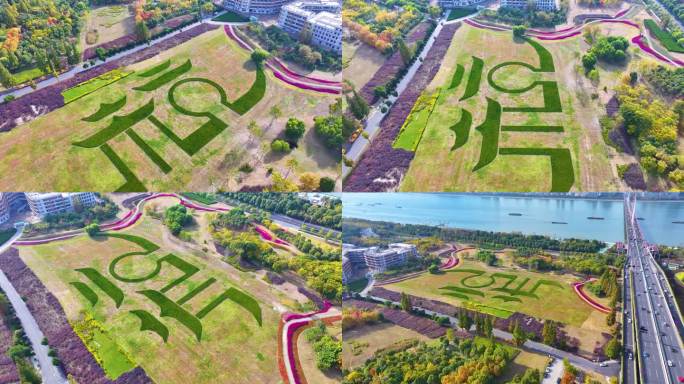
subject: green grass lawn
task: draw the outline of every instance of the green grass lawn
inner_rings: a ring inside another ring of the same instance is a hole
[[[348,287],[350,291],[355,292],[359,292],[363,290],[367,285],[369,280],[365,277],[351,282],[346,286]]]
[[[64,98],[65,104],[67,104],[109,85],[126,77],[133,72],[117,69],[106,73],[68,89],[64,90],[62,94]]]
[[[399,134],[393,144],[393,148],[399,148],[414,152],[419,143],[429,119],[440,93],[439,90],[431,93],[422,94],[417,101],[402,127]]]
[[[655,21],[650,19],[644,20],[644,24],[647,28],[660,42],[668,51],[680,53],[684,53],[684,47],[681,46],[669,32],[662,29],[658,25]]]
[[[21,84],[37,78],[42,76],[43,75],[42,71],[38,68],[33,68],[31,69],[27,69],[17,73],[13,74],[17,84]]]
[[[224,263],[200,253],[182,253],[166,246],[161,234],[164,230],[159,222],[148,218],[125,233],[145,237],[150,241],[160,245],[160,249],[149,254],[141,253],[138,245],[117,237],[79,237],[62,242],[22,248],[21,257],[51,291],[55,293],[70,320],[79,320],[84,310],[103,326],[107,335],[96,336],[97,352],[101,357],[106,370],[113,376],[131,368],[124,357],[128,355],[135,365],[141,365],[155,382],[172,384],[230,382],[237,377],[236,383],[264,383],[275,384],[280,381],[275,355],[279,314],[271,309],[270,304],[259,303],[263,319],[262,326],[244,305],[246,298],[235,292],[247,292],[246,287],[264,286],[244,274],[244,278],[238,281],[231,280],[223,269]],[[185,262],[195,265],[199,270],[189,278],[179,281],[184,272],[178,269],[179,260],[168,260],[156,276],[141,282],[122,282],[108,274],[108,267],[113,259],[121,254],[135,251],[139,253],[123,259],[116,266],[117,274],[125,276],[146,276],[155,268],[156,260],[172,252]],[[202,327],[201,338],[198,342],[195,332],[171,317],[161,317],[157,298],[150,291],[161,292],[172,301],[180,304],[167,313],[191,313],[198,317]],[[123,303],[119,308],[100,289],[74,270],[87,267],[101,272],[125,292]],[[130,311],[147,311],[168,329],[168,340],[164,341],[159,333],[141,328],[141,318]],[[69,283],[73,281],[88,283],[101,299],[94,305]],[[200,310],[211,304],[225,292],[230,292],[230,297],[199,317]],[[194,292],[190,299],[183,299],[209,279],[215,281],[199,293]],[[163,289],[173,284],[167,291]]]
[[[405,292],[413,295],[446,302],[456,306],[460,306],[506,319],[514,312],[521,312],[536,317],[558,321],[580,327],[594,310],[581,300],[572,289],[571,282],[577,281],[570,276],[561,276],[491,267],[477,261],[465,260],[458,267],[442,274],[424,274],[418,277],[385,286],[385,288],[398,292]],[[533,295],[510,295],[511,289],[515,289],[519,284],[523,291],[534,292]],[[515,296],[520,301],[505,301]],[[552,301],[553,305],[548,304]]]
[[[231,11],[226,11],[226,12],[214,18],[213,21],[224,22],[245,22],[249,21],[249,19],[243,16]]]
[[[102,359],[103,367],[109,378],[114,379],[118,378],[122,374],[134,368],[135,366],[119,348],[117,343],[107,334],[103,332],[96,332],[93,339],[93,343],[97,347],[98,355]]]

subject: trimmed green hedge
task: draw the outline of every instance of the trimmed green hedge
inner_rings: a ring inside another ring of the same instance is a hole
[[[72,143],[73,145],[85,148],[94,148],[103,145],[108,141],[151,115],[154,111],[154,99],[150,99],[145,105],[126,115],[120,116],[114,116],[110,125],[87,138],[81,141]]]
[[[681,46],[670,33],[662,29],[658,26],[654,20],[649,19],[644,20],[644,24],[649,31],[654,35],[667,50],[671,52],[684,53],[684,47]]]
[[[229,107],[238,114],[242,115],[246,113],[262,99],[265,94],[266,84],[266,77],[262,68],[258,66],[256,70],[256,78],[249,90],[233,103],[229,103]]]
[[[551,169],[552,181],[551,192],[568,192],[574,183],[574,173],[570,151],[566,148],[500,148],[498,152],[502,155],[515,155],[538,156],[549,156],[551,160]]]
[[[149,120],[180,148],[191,157],[203,148],[203,147],[219,134],[227,128],[227,124],[213,115],[209,116],[209,121],[204,124],[198,129],[183,139],[178,136],[162,122],[152,115],[153,116],[149,116]]]
[[[539,43],[529,38],[524,38],[535,50],[539,58],[539,68],[536,70],[539,72],[555,72],[555,68],[553,58],[550,52]]]
[[[483,288],[488,287],[494,284],[495,283],[495,279],[491,276],[489,276],[489,281],[485,283],[475,284],[471,284],[465,283],[469,280],[475,278],[479,278],[483,276],[484,275],[470,275],[472,276],[468,276],[461,279],[461,284],[466,287],[471,288]]]
[[[563,132],[564,130],[563,126],[552,126],[542,125],[538,126],[530,125],[516,126],[506,125],[502,125],[501,128],[502,131],[527,132]]]
[[[116,101],[112,103],[101,103],[99,109],[94,113],[82,119],[83,121],[92,122],[96,122],[121,109],[126,103],[127,97],[124,95],[123,97]]]
[[[160,317],[170,317],[176,319],[193,333],[199,342],[201,339],[203,327],[199,319],[171,300],[162,293],[155,290],[144,290],[138,292],[152,301],[160,308]]]
[[[86,81],[68,89],[62,91],[62,95],[64,98],[64,103],[67,104],[72,102],[126,77],[134,72],[125,72],[119,68],[114,70],[106,73]]]
[[[138,74],[138,76],[143,77],[150,77],[155,75],[169,68],[171,63],[170,59],[162,63],[147,70],[143,72]]]
[[[448,88],[449,89],[454,89],[458,87],[462,81],[465,69],[464,69],[463,65],[459,64],[457,64],[456,68],[453,75],[451,82]]]
[[[182,305],[193,298],[198,294],[205,290],[207,288],[215,282],[216,282],[216,279],[212,277],[208,279],[200,285],[194,289],[189,292],[178,300],[177,303],[180,305]]]
[[[114,284],[107,278],[95,269],[91,268],[80,268],[75,270],[81,273],[85,276],[112,299],[116,304],[117,309],[122,303],[124,298],[124,294],[122,290]]]
[[[192,264],[173,254],[169,254],[156,261],[158,265],[158,270],[160,270],[162,263],[166,262],[171,265],[183,272],[183,275],[169,283],[160,290],[163,294],[178,285],[192,276],[200,270],[199,268]]]
[[[241,306],[249,312],[250,312],[260,326],[262,326],[262,312],[257,301],[250,296],[234,288],[229,288],[197,313],[197,317],[201,319],[203,318],[215,308],[227,299],[229,299]]]
[[[454,144],[451,149],[452,151],[457,149],[461,147],[467,143],[469,136],[470,129],[472,124],[472,115],[467,109],[462,109],[462,114],[460,120],[449,128],[451,130],[455,133],[455,140]]]
[[[487,97],[487,109],[485,121],[474,129],[478,130],[482,135],[482,143],[478,162],[474,167],[472,171],[474,172],[491,163],[497,156],[499,137],[499,130],[502,110],[500,104],[496,101]]]
[[[472,62],[473,62],[464,93],[460,100],[461,101],[465,100],[475,95],[479,92],[482,74],[484,63],[482,59],[474,56],[472,56]]]
[[[71,282],[70,284],[74,286],[90,303],[93,307],[98,301],[98,295],[87,285],[81,282]]]
[[[146,253],[150,253],[155,251],[161,248],[156,244],[145,238],[139,236],[127,234],[117,233],[102,233],[97,236],[100,236],[123,239],[136,244],[144,249]]]
[[[186,62],[152,80],[141,86],[135,87],[132,89],[136,90],[149,92],[157,89],[174,80],[183,74],[191,70],[192,66],[190,59],[189,58]]]
[[[169,335],[169,329],[162,323],[158,319],[148,312],[144,310],[132,310],[130,312],[140,319],[141,323],[140,330],[144,331],[148,330],[157,333],[166,343]]]
[[[533,84],[541,84],[543,89],[544,106],[540,107],[503,107],[504,112],[562,112],[562,107],[557,82],[553,81],[538,81]]]
[[[520,302],[521,304],[522,300],[520,298],[512,296],[496,295],[491,297],[494,299],[498,299],[501,300],[505,302]]]
[[[143,184],[123,161],[112,149],[109,145],[105,143],[100,148],[126,180],[124,184],[114,192],[145,192],[147,190]]]
[[[440,289],[456,292],[464,294],[469,294],[484,297],[484,293],[479,290],[475,289],[459,287],[448,285],[450,286],[441,287]]]
[[[173,168],[143,140],[132,128],[126,131],[128,135],[143,151],[148,157],[151,160],[158,166],[163,173],[168,174]]]
[[[465,300],[469,300],[470,298],[466,295],[460,293],[454,292],[443,292],[442,295],[450,296],[455,297],[459,299]]]
[[[157,265],[154,271],[145,276],[133,278],[120,276],[116,271],[116,265],[125,258],[131,256],[140,255],[142,256],[147,255],[159,249],[159,246],[152,242],[144,238],[138,236],[125,234],[113,233],[104,233],[102,236],[123,239],[134,243],[143,248],[143,251],[137,251],[125,253],[113,259],[109,265],[109,273],[118,280],[129,283],[140,282],[147,280],[157,275],[162,267],[157,260]]]

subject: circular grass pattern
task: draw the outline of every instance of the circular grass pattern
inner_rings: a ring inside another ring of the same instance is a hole
[[[161,269],[161,263],[155,261],[155,265],[153,270],[149,273],[147,275],[135,277],[136,276],[125,276],[117,272],[117,265],[123,260],[131,256],[146,256],[148,255],[138,252],[134,252],[121,255],[117,257],[110,263],[109,270],[110,274],[118,280],[125,282],[133,283],[138,282],[142,282],[150,279],[156,277],[159,273]]]
[[[488,287],[494,284],[495,280],[493,276],[471,275],[461,279],[461,284],[466,287],[471,288],[483,288]],[[474,282],[468,282],[474,278]]]

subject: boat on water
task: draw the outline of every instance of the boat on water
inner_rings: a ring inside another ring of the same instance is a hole
[[[567,222],[557,221],[552,221],[552,224],[568,224]]]
[[[672,221],[673,224],[684,224],[684,221]]]
[[[512,216],[522,216],[522,214],[520,213],[510,213],[507,215]]]
[[[605,220],[605,218],[604,217],[600,217],[591,216],[587,217],[587,219],[592,220]]]

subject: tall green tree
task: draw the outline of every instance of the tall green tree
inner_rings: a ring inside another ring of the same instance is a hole
[[[0,84],[2,84],[5,88],[9,88],[14,86],[15,84],[16,86],[16,81],[14,77],[4,65],[0,61]]]

